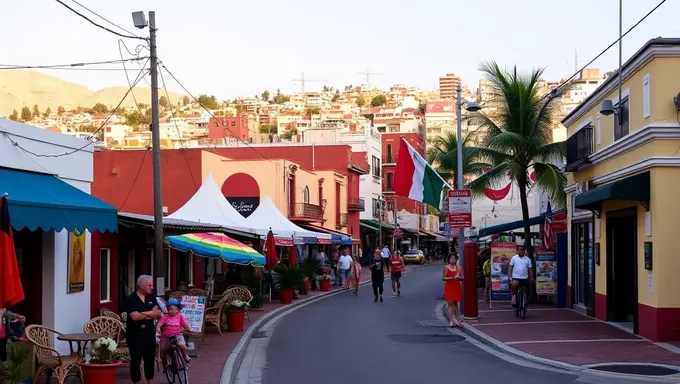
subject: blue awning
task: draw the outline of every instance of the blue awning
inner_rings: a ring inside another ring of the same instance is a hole
[[[352,245],[353,243],[351,238],[347,235],[340,232],[333,231],[326,228],[320,227],[313,225],[309,224],[305,224],[300,226],[311,231],[324,233],[331,234],[331,244]]]
[[[32,231],[39,229],[46,231],[55,230],[82,231],[117,232],[117,209],[110,205],[74,187],[52,175],[34,173],[4,168],[0,168],[0,194],[9,193],[8,198],[11,224],[17,231],[26,228]]]

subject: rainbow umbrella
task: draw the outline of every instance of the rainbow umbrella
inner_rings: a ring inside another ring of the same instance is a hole
[[[243,265],[251,265],[255,267],[263,267],[265,263],[265,257],[253,249],[229,237],[222,233],[212,232],[208,233],[196,233],[168,236],[166,237],[165,242],[170,248],[178,250],[182,252],[190,252],[198,256],[209,258],[220,258],[228,263]]]

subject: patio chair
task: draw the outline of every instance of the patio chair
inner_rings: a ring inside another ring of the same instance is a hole
[[[187,291],[186,295],[191,296],[200,296],[208,298],[209,294],[208,290],[201,289],[197,288],[192,288]]]
[[[101,316],[108,317],[115,319],[119,321],[123,321],[122,320],[121,316],[114,312],[106,308],[102,308],[100,311]]]
[[[187,294],[186,293],[185,291],[174,291],[169,295],[169,299],[172,298],[174,298],[181,301],[182,297]]]
[[[219,334],[222,335],[222,317],[227,301],[230,298],[225,294],[213,307],[206,308],[204,317],[206,325],[208,323],[217,326]]]
[[[243,285],[234,285],[229,287],[228,287],[224,294],[225,297],[228,297],[226,304],[230,303],[231,301],[238,300],[246,302],[249,306],[253,299],[253,295],[247,287]],[[245,312],[246,317],[250,323],[247,307]]]
[[[62,355],[52,346],[52,339],[54,335],[62,335],[62,333],[47,327],[40,325],[28,325],[25,330],[25,336],[27,340],[33,344],[38,364],[38,369],[32,381],[36,382],[38,377],[43,374],[47,375],[48,372],[54,372],[58,384],[65,384],[66,380],[68,376],[77,375],[83,382],[83,376],[81,368],[77,363],[81,361],[81,357],[77,355]]]
[[[100,316],[92,319],[85,323],[83,330],[84,333],[93,333],[113,339],[119,345],[113,353],[113,359],[128,362],[130,361],[130,355],[129,350],[122,336],[124,331],[124,327],[121,321],[105,316]]]

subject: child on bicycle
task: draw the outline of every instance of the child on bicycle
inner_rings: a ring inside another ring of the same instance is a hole
[[[158,322],[156,328],[156,332],[161,335],[160,345],[161,347],[161,358],[163,363],[163,367],[167,366],[167,353],[172,350],[172,343],[171,338],[175,337],[178,346],[186,363],[192,361],[188,355],[187,349],[182,330],[189,330],[190,328],[188,324],[180,312],[182,305],[178,299],[172,298],[166,304],[168,314],[164,314]]]

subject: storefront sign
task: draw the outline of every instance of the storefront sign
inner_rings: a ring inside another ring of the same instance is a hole
[[[197,333],[202,333],[203,331],[206,298],[202,296],[183,296],[181,301],[182,307],[181,313],[189,325],[190,327],[190,332]]]
[[[317,243],[320,244],[332,244],[332,239],[321,238],[317,238]]]
[[[399,229],[395,229],[394,232],[394,237],[397,238],[401,238],[403,235],[403,230]]]
[[[222,193],[230,204],[244,217],[249,217],[260,204],[260,190],[257,182],[251,175],[244,173],[235,173],[228,177],[224,182],[221,188]]]
[[[84,292],[85,271],[86,234],[76,231],[77,232],[69,232],[68,261],[68,278],[67,293]]]
[[[562,233],[567,233],[567,216],[566,211],[561,211],[553,215],[553,220],[551,226],[552,232],[553,234]]]
[[[234,209],[241,214],[245,218],[249,217],[255,210],[259,206],[260,200],[259,196],[257,197],[228,197],[227,199]]]
[[[538,251],[536,257],[536,290],[538,295],[554,295],[557,291],[557,264],[555,254],[553,251]]]
[[[291,238],[283,237],[279,237],[275,236],[275,244],[276,246],[280,246],[289,247],[294,245],[293,239]]]
[[[472,195],[470,190],[448,190],[449,210],[449,219],[448,217],[449,224],[452,229],[468,228],[472,227]]]
[[[645,269],[648,270],[652,270],[653,262],[653,251],[652,242],[644,242],[644,261]]]
[[[517,252],[517,247],[516,243],[510,242],[492,242],[490,246],[491,252],[491,283],[490,300],[510,300],[511,298],[509,271],[509,264],[511,259]]]

